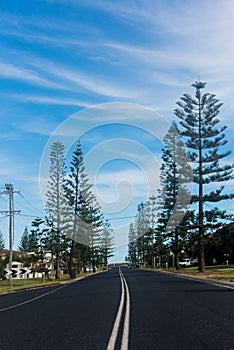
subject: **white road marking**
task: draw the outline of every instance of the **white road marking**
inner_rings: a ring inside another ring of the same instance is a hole
[[[212,285],[220,287],[228,288],[229,289],[233,289],[234,291],[234,286],[223,285],[223,284],[212,283]]]
[[[129,336],[130,318],[130,296],[128,286],[126,280],[121,272],[124,282],[126,290],[126,307],[124,323],[123,333],[121,346],[121,350],[128,350]]]
[[[199,277],[194,277],[182,274],[176,274],[172,272],[164,271],[158,271],[161,273],[168,274],[172,276],[172,277],[186,279],[193,281],[199,282],[204,284],[208,284],[213,286],[217,286],[220,287],[234,290],[234,286],[221,283],[216,283],[216,281],[211,279]]]
[[[6,311],[12,309],[29,303],[39,299],[43,297],[53,293],[69,285],[67,284],[62,286],[61,286],[54,290],[50,291],[46,293],[44,293],[38,296],[33,298],[17,304],[15,304],[11,306],[4,308],[0,309],[0,312]]]
[[[130,311],[130,296],[126,280],[122,272],[119,267],[119,274],[121,282],[121,298],[117,314],[112,331],[110,338],[108,343],[107,350],[114,350],[115,348],[117,338],[119,330],[121,319],[123,313],[123,309],[125,296],[125,288],[126,290],[126,307],[125,311],[124,320],[123,333],[121,343],[121,350],[128,350],[129,334]]]
[[[119,272],[121,283],[121,298],[117,314],[115,321],[110,338],[108,343],[107,350],[114,350],[117,338],[119,328],[122,314],[124,304],[125,292],[123,280],[119,268]]]
[[[86,277],[81,277],[73,281],[69,281],[69,283],[63,282],[60,283],[63,285],[54,290],[50,291],[46,293],[44,293],[38,296],[33,298],[20,303],[15,304],[11,306],[1,309],[0,308],[0,312],[9,310],[25,304],[32,302],[45,296],[52,293],[56,292],[56,291],[61,289],[71,284],[78,282],[80,280],[85,278]],[[23,288],[22,291],[24,291]],[[50,286],[45,286],[48,287]]]

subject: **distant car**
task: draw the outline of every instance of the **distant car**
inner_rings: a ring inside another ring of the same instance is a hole
[[[139,264],[130,264],[130,269],[139,268]]]
[[[182,268],[183,267],[191,266],[191,259],[187,258],[184,259],[183,258],[180,262],[179,260],[179,264]]]
[[[85,268],[85,271],[88,272],[94,272],[93,269],[93,267],[91,266],[89,266]],[[94,267],[95,272],[96,271],[96,267]]]

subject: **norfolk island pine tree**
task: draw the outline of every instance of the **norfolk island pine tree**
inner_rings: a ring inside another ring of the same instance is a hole
[[[206,93],[202,94],[202,90],[206,87],[206,83],[197,81],[191,86],[195,88],[195,97],[185,93],[177,104],[179,108],[175,108],[175,114],[180,120],[180,124],[182,128],[182,135],[186,141],[185,143],[190,151],[190,156],[194,171],[193,182],[198,186],[198,193],[192,196],[192,203],[198,203],[198,221],[199,241],[198,247],[199,271],[204,273],[205,267],[204,242],[205,230],[213,226],[216,227],[220,224],[219,219],[225,220],[225,216],[228,220],[229,216],[223,209],[222,211],[217,208],[205,211],[204,206],[205,202],[215,203],[224,200],[233,198],[234,194],[223,194],[224,185],[215,190],[206,189],[207,185],[232,180],[233,178],[233,164],[221,165],[220,161],[232,152],[228,150],[223,152],[219,152],[222,146],[226,145],[225,132],[226,126],[218,127],[219,122],[218,115],[222,104],[216,99],[214,94]]]

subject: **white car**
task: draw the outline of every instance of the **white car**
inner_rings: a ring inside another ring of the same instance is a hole
[[[183,258],[180,262],[179,260],[179,264],[182,268],[183,267],[191,266],[191,259],[187,258],[184,259]]]

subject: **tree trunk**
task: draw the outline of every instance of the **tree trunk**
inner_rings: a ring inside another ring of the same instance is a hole
[[[80,274],[81,265],[80,267],[81,263],[80,265],[81,261],[81,251],[79,247],[78,252],[78,257],[77,270],[77,274]]]
[[[55,279],[60,279],[60,267],[59,260],[59,256],[60,255],[56,254],[56,268]]]
[[[205,270],[204,247],[204,224],[203,203],[203,173],[202,168],[203,164],[202,153],[202,138],[201,107],[201,103],[200,92],[199,95],[199,248],[198,246],[199,251],[198,253],[199,263],[198,268],[199,272],[203,273]]]

